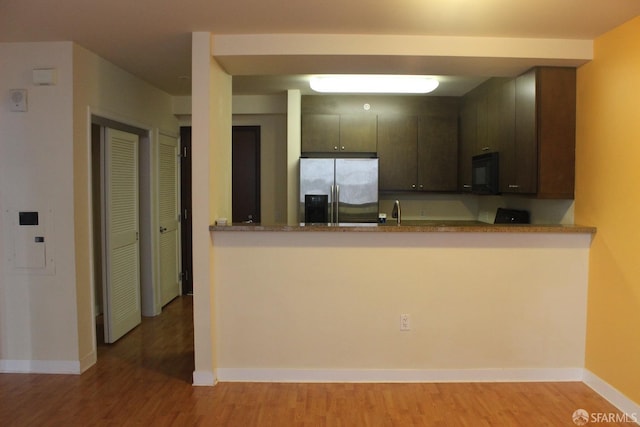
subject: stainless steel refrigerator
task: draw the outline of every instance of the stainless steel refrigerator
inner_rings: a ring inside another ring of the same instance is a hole
[[[378,219],[378,175],[379,167],[377,158],[300,158],[300,222],[309,224],[372,223],[376,223]]]

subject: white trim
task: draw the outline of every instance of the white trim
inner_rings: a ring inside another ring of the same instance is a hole
[[[74,361],[42,360],[0,360],[0,373],[28,373],[51,374],[80,374],[80,361]]]
[[[622,412],[631,415],[635,415],[636,424],[640,425],[640,404],[636,403],[599,377],[588,370],[584,368],[583,382],[601,396],[608,401]]]
[[[466,369],[420,370],[359,370],[295,369],[261,369],[221,368],[216,371],[218,381],[227,382],[404,382],[408,383],[413,382],[538,382],[581,381],[583,374],[582,368],[569,368],[497,369]]]
[[[97,351],[93,350],[85,356],[80,359],[79,365],[81,374],[91,367],[96,364],[97,360]],[[96,342],[94,338],[94,344]],[[95,331],[94,333],[94,337],[95,337]]]
[[[193,371],[193,386],[214,386],[216,383],[216,378],[213,372],[207,371]]]

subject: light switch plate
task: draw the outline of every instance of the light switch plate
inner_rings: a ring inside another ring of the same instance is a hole
[[[10,112],[27,112],[27,89],[11,89],[10,92]]]

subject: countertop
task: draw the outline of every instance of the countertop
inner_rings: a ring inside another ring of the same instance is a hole
[[[397,232],[456,232],[489,233],[495,232],[506,233],[586,233],[595,234],[596,228],[591,226],[571,225],[517,224],[491,224],[478,221],[460,220],[411,220],[405,221],[399,226],[394,222],[383,224],[370,223],[362,224],[316,225],[266,225],[241,223],[221,226],[213,225],[209,227],[210,231],[239,232],[258,232],[262,231],[273,232]]]

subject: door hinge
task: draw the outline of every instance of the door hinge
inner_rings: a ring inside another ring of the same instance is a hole
[[[179,274],[179,280],[182,281],[187,281],[189,276],[188,271],[184,271]]]
[[[188,156],[188,151],[186,146],[184,146],[182,152],[182,157],[187,158]]]

